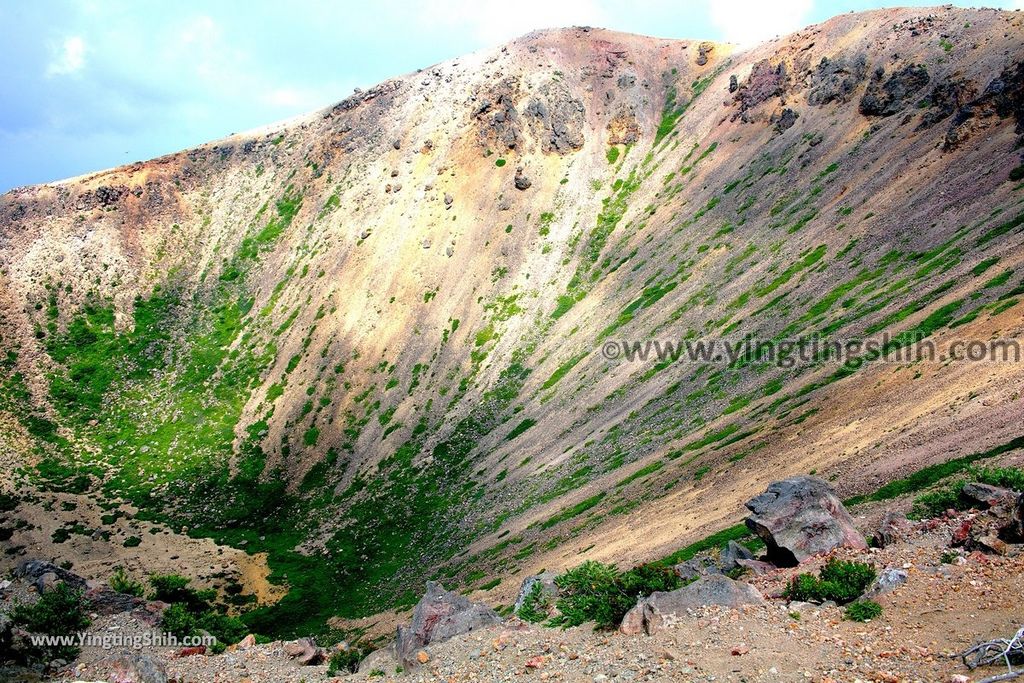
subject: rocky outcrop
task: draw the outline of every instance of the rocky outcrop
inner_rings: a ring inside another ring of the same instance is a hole
[[[609,145],[628,144],[635,144],[641,136],[641,128],[634,109],[623,105],[617,111],[607,126]]]
[[[14,570],[14,577],[24,579],[34,585],[40,594],[58,582],[62,582],[82,591],[86,588],[86,580],[82,577],[47,561],[29,559],[21,562]]]
[[[999,506],[1011,507],[1018,497],[1017,493],[1009,489],[978,482],[968,482],[962,488],[961,495],[975,506],[984,509]]]
[[[823,57],[817,67],[811,72],[806,97],[808,104],[821,106],[834,102],[848,102],[856,89],[865,79],[867,74],[867,61],[864,53],[852,57],[844,56],[833,58]]]
[[[573,98],[569,90],[564,84],[556,82],[546,84],[539,89],[540,97],[532,99],[524,110],[524,115],[534,136],[539,140],[542,151],[548,153],[567,154],[582,148],[584,142],[585,112],[583,104],[580,100]]]
[[[698,46],[698,55],[695,61],[698,66],[704,66],[709,62],[708,55],[712,53],[715,47],[714,43],[707,41],[702,41]]]
[[[759,605],[765,602],[763,596],[752,586],[720,575],[703,577],[685,587],[669,592],[656,592],[646,598],[641,599],[636,606],[625,615],[619,630],[626,635],[650,634],[671,624],[672,618],[683,614],[690,610],[712,605],[737,608],[747,605]]]
[[[778,115],[773,114],[768,122],[774,125],[775,132],[781,133],[791,128],[799,117],[799,114],[789,108],[784,108]]]
[[[885,71],[880,67],[875,71],[866,91],[859,104],[859,110],[863,115],[884,117],[893,115],[907,108],[928,84],[930,79],[927,69],[922,65],[907,65],[885,78]]]
[[[427,583],[425,595],[414,608],[411,624],[398,627],[395,649],[396,656],[403,666],[414,666],[418,664],[417,655],[422,648],[432,643],[441,642],[458,635],[501,623],[502,619],[492,609],[481,603],[470,602],[466,597],[445,590],[440,584],[431,581]]]
[[[794,566],[808,558],[842,546],[861,549],[867,548],[866,542],[854,526],[852,519],[827,483],[820,479],[807,476],[798,476],[770,484],[765,492],[747,502],[746,506],[752,513],[746,520],[746,525],[766,542],[768,559],[777,566]]]
[[[1015,120],[1017,133],[1024,137],[1024,62],[1019,62],[1006,68],[988,84],[982,94],[957,110],[951,122],[944,141],[944,149],[948,150],[953,149],[969,137],[974,129],[983,125],[984,120],[994,117],[1005,118],[1011,117]]]
[[[523,138],[520,117],[515,105],[518,89],[518,79],[510,77],[500,82],[489,94],[482,98],[471,115],[478,122],[478,142],[485,149],[502,151],[520,148]]]
[[[922,116],[917,130],[925,130],[929,128],[963,108],[968,101],[973,98],[975,92],[971,84],[963,80],[947,80],[936,84],[927,98],[928,109]]]
[[[738,89],[734,96],[734,100],[739,104],[739,113],[732,118],[739,116],[745,121],[749,120],[745,113],[754,107],[772,98],[782,96],[789,83],[788,71],[785,62],[774,65],[766,58],[755,63],[748,78]]]

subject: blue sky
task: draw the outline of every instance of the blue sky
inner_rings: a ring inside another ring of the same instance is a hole
[[[884,6],[870,0],[710,0],[698,2],[671,0],[448,0],[333,2],[313,0],[290,2],[241,1],[152,3],[123,0],[79,0],[64,2],[0,0],[0,192],[22,185],[49,181],[150,158],[335,103],[361,87],[481,48],[496,45],[536,28],[587,24],[666,37],[711,39],[749,44],[848,11]],[[1024,8],[1024,0],[1002,0],[996,6]]]

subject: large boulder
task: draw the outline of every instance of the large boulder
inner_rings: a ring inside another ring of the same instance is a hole
[[[864,538],[855,528],[851,517],[828,484],[820,479],[807,476],[797,476],[770,484],[766,491],[747,502],[746,507],[753,513],[745,520],[747,526],[766,542],[768,559],[777,566],[794,566],[811,557],[839,547],[866,549],[867,545]]]
[[[671,625],[673,618],[683,614],[690,610],[712,605],[737,608],[747,605],[760,605],[766,602],[758,590],[751,585],[733,580],[723,575],[705,576],[682,588],[669,592],[656,592],[638,601],[637,605],[626,614],[620,626],[620,631],[626,635],[649,634]]]
[[[466,597],[445,590],[440,584],[431,581],[426,583],[426,593],[414,608],[411,624],[398,627],[396,642],[396,656],[403,666],[410,667],[417,665],[417,653],[427,645],[447,640],[455,636],[497,624],[502,623],[501,617],[486,605],[469,601]]]
[[[386,674],[390,674],[402,667],[397,657],[395,644],[393,643],[386,647],[375,651],[366,656],[359,664],[358,671],[361,674],[367,675],[377,672],[382,672]]]
[[[113,683],[167,683],[168,678],[165,666],[160,660],[145,654],[127,653],[112,656],[101,662],[99,667],[107,671],[105,679]]]
[[[283,651],[289,658],[303,665],[315,665],[321,663],[326,658],[326,654],[311,638],[301,638],[297,640],[288,642],[283,645]]]
[[[59,581],[79,590],[86,590],[86,580],[82,577],[52,563],[43,560],[29,559],[21,562],[14,570],[14,576],[25,580],[33,584],[40,594]]]
[[[910,64],[892,73],[886,80],[884,68],[880,67],[876,70],[859,104],[859,112],[866,116],[890,116],[901,111],[912,103],[923,88],[929,84],[930,77],[926,68],[922,65]]]
[[[964,485],[961,492],[962,496],[973,503],[977,507],[983,509],[999,506],[1012,507],[1017,498],[1018,494],[1012,490],[979,482],[969,482]]]

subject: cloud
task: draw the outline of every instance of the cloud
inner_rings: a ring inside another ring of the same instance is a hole
[[[614,22],[597,0],[520,0],[513,5],[504,0],[427,0],[420,5],[421,21],[427,25],[457,27],[469,32],[481,46],[496,46],[536,29],[584,25],[606,26]]]
[[[785,0],[769,3],[758,0],[717,0],[710,6],[710,20],[722,32],[723,38],[726,42],[736,43],[743,47],[749,47],[766,40],[795,31],[805,26],[813,9],[814,0]]]
[[[71,75],[78,72],[85,66],[85,56],[86,48],[84,40],[78,36],[72,36],[65,39],[55,58],[48,66],[46,72],[47,76]]]

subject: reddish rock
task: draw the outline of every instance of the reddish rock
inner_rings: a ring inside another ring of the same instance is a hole
[[[463,596],[449,592],[435,582],[428,582],[426,593],[414,609],[411,623],[407,626],[399,626],[396,641],[396,656],[406,666],[417,664],[416,653],[429,644],[443,641],[455,636],[502,622],[501,618],[492,609],[481,603],[473,603]]]
[[[194,647],[185,647],[180,649],[175,653],[175,657],[181,658],[206,654],[206,646],[196,646]]]
[[[965,544],[971,536],[971,531],[973,527],[973,519],[968,519],[963,521],[961,525],[953,532],[951,539],[951,545],[958,546]]]
[[[823,480],[807,476],[799,476],[771,483],[765,492],[747,502],[746,507],[753,513],[745,520],[748,527],[764,540],[767,546],[767,559],[777,566],[794,566],[813,556],[828,552],[838,547],[867,549],[865,539],[855,527],[851,517],[829,485]]]

